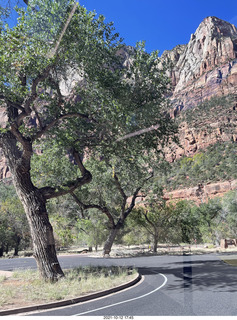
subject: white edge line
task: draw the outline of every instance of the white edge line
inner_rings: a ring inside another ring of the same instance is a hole
[[[166,276],[160,273],[153,272],[160,275],[164,277],[165,280],[164,280],[163,284],[152,291],[149,292],[145,294],[128,300],[119,302],[117,303],[106,306],[99,308],[91,310],[77,314],[71,315],[74,316],[78,316],[83,315],[97,311],[112,307],[118,305],[126,303],[143,298],[161,289],[166,284],[168,280]]]

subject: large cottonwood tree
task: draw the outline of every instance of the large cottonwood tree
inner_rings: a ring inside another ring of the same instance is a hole
[[[89,156],[91,150],[100,148],[105,153],[122,153],[126,149],[142,150],[156,148],[160,141],[168,141],[175,130],[172,123],[165,112],[164,96],[166,92],[168,81],[163,70],[157,67],[157,52],[147,55],[142,44],[131,50],[122,46],[110,23],[106,24],[103,16],[95,17],[95,13],[87,12],[85,8],[78,6],[65,30],[64,28],[74,4],[71,0],[30,0],[26,9],[18,9],[19,18],[16,26],[10,28],[6,25],[1,29],[0,42],[0,111],[6,113],[1,123],[0,146],[8,162],[15,188],[24,207],[31,231],[35,258],[41,274],[44,278],[53,281],[64,275],[57,258],[53,233],[46,208],[46,203],[49,199],[74,192],[77,188],[90,182],[92,178],[91,173],[85,168],[83,155]],[[55,179],[53,183],[38,186],[32,181],[31,164],[34,153],[40,153],[43,145],[50,140],[61,148],[61,158],[65,157],[78,166],[64,179]],[[134,141],[126,140],[119,141],[120,136],[157,124],[156,129],[140,136],[133,147]]]

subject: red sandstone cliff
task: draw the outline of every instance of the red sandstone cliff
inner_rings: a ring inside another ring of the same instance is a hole
[[[199,185],[192,188],[188,188],[176,190],[169,192],[164,193],[164,198],[168,200],[174,201],[181,200],[190,200],[194,201],[198,203],[204,202],[215,197],[221,197],[227,192],[232,191],[237,189],[237,180],[232,180],[234,181],[229,181],[213,183],[205,185]]]
[[[174,145],[166,151],[168,161],[174,161],[185,155],[192,156],[201,150],[205,150],[208,146],[217,142],[232,141],[237,143],[237,30],[235,26],[229,23],[214,17],[206,17],[199,26],[194,34],[192,34],[188,44],[176,46],[173,50],[165,51],[161,58],[167,61],[171,61],[172,65],[169,75],[172,81],[172,94],[170,98],[173,105],[172,116],[179,118],[179,132],[180,146]],[[201,202],[213,197],[220,196],[229,191],[237,189],[237,180],[213,183],[206,185],[201,185],[191,188],[176,190],[165,194],[165,198],[175,200],[186,199]],[[222,97],[235,94],[235,98],[224,103],[216,103],[210,110],[200,109],[197,106],[214,97]],[[185,115],[187,109],[193,113],[192,121],[187,121]]]

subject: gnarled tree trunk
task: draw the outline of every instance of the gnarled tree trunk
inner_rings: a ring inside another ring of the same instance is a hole
[[[7,134],[3,135],[0,140],[0,145],[6,158],[7,158],[16,191],[24,207],[28,222],[30,227],[34,254],[41,276],[46,280],[55,281],[60,277],[64,276],[64,275],[57,258],[53,233],[53,229],[49,220],[46,208],[46,199],[40,190],[33,185],[30,175],[30,160],[31,156],[30,143],[27,151],[27,148],[22,152],[18,149],[16,140],[14,136],[8,132]]]
[[[63,272],[58,261],[56,253],[55,242],[53,234],[53,229],[50,223],[47,212],[46,207],[46,201],[41,194],[39,190],[34,188],[29,192],[22,194],[22,190],[18,191],[19,196],[24,206],[31,232],[33,246],[34,256],[36,260],[38,268],[42,277],[47,280],[54,281],[60,277],[64,276]]]

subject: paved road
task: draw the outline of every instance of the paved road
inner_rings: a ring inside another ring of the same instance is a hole
[[[195,255],[173,256],[161,256],[117,259],[113,258],[109,259],[93,258],[77,255],[76,256],[58,257],[63,268],[69,268],[80,265],[112,265],[135,266],[144,277],[142,282],[134,287],[119,293],[113,294],[109,296],[88,302],[75,305],[69,307],[56,309],[34,314],[41,316],[75,315],[88,316],[120,315],[127,316],[190,316],[194,315],[203,316],[237,316],[237,269],[226,264],[219,259],[217,255]],[[37,267],[33,259],[29,258],[17,258],[19,259],[0,260],[0,270],[11,270],[15,268]]]

